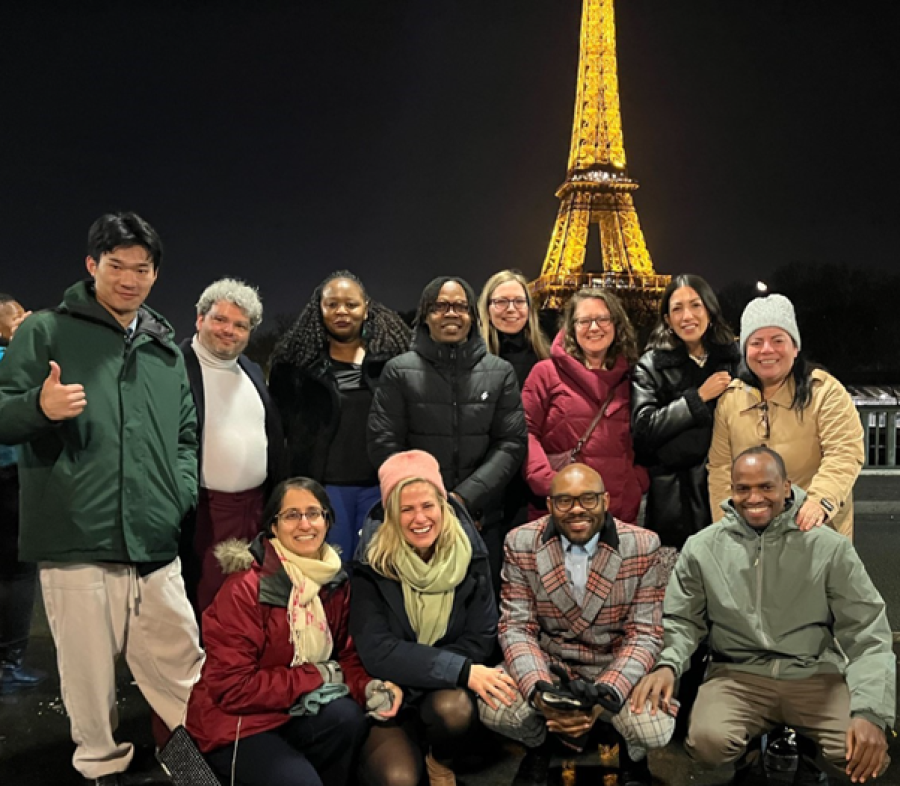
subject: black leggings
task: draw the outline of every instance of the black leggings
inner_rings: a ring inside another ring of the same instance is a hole
[[[260,733],[238,740],[235,767],[235,779],[242,786],[346,786],[356,762],[356,754],[365,736],[368,724],[363,711],[358,704],[347,696],[331,702],[321,709],[318,715],[291,719],[288,723],[271,731]],[[207,754],[207,759],[216,772],[230,782],[235,745],[231,744]]]
[[[417,705],[403,711],[399,717],[391,721],[373,724],[361,754],[362,772],[367,786],[417,786],[422,775],[424,764],[422,746],[423,738],[436,760],[445,762],[452,759],[460,738],[464,737],[478,718],[473,695],[464,688],[438,690],[428,693]]]

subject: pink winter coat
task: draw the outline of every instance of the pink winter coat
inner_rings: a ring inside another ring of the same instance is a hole
[[[610,513],[623,522],[636,522],[642,494],[648,487],[647,471],[635,465],[630,425],[630,401],[631,391],[630,370],[626,359],[620,356],[612,369],[591,370],[565,352],[562,332],[553,342],[550,358],[537,363],[524,384],[522,396],[529,436],[528,451],[524,474],[533,492],[541,499],[547,498],[554,473],[547,459],[547,455],[573,450],[613,388],[615,393],[603,417],[582,449],[578,459],[600,473],[610,496]]]

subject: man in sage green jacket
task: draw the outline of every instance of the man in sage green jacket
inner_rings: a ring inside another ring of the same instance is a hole
[[[92,279],[70,286],[57,309],[35,313],[21,325],[0,367],[0,443],[20,445],[21,524],[20,551],[22,559],[38,562],[46,614],[56,646],[62,693],[76,747],[72,764],[89,782],[106,786],[129,782],[122,776],[133,756],[132,744],[115,740],[115,658],[123,653],[136,682],[153,710],[170,729],[179,724],[202,660],[196,623],[185,592],[177,557],[180,523],[197,498],[196,416],[183,361],[167,322],[143,304],[156,279],[163,245],[152,227],[132,212],[101,216],[89,229],[86,267]]]
[[[664,646],[653,672],[646,676],[631,695],[635,713],[650,699],[651,712],[671,699],[676,678],[681,675],[701,640],[708,635],[711,661],[691,716],[686,748],[695,761],[711,766],[738,762],[738,780],[750,773],[749,741],[780,723],[794,727],[801,736],[796,785],[819,783],[821,759],[841,770],[858,783],[881,774],[888,762],[885,731],[895,723],[895,658],[884,603],[849,540],[826,526],[802,533],[795,522],[806,493],[790,485],[780,455],[765,447],[754,447],[739,455],[732,466],[732,499],[723,504],[725,518],[688,539],[671,576],[664,601]]]

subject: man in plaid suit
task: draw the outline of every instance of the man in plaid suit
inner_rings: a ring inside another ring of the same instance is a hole
[[[662,644],[662,606],[666,576],[659,560],[660,541],[655,533],[617,521],[607,512],[609,498],[600,475],[583,464],[571,464],[555,475],[547,501],[550,515],[511,531],[506,540],[499,633],[505,668],[516,681],[520,693],[512,705],[493,708],[478,702],[482,719],[486,726],[526,744],[529,750],[513,782],[518,786],[546,783],[553,736],[580,750],[602,722],[613,724],[620,737],[620,786],[648,786],[651,780],[645,751],[665,745],[671,737],[675,719],[664,713],[632,715],[627,701],[633,688],[653,666]]]

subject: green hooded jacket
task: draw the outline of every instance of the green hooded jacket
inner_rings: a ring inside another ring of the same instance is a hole
[[[859,715],[882,727],[893,726],[895,711],[895,659],[885,605],[849,539],[825,526],[802,533],[794,520],[807,494],[795,486],[793,501],[760,535],[743,521],[729,501],[723,504],[725,518],[687,539],[668,584],[664,604],[664,647],[656,666],[670,666],[679,677],[702,638],[708,634],[712,661],[707,678],[726,668],[779,679],[801,679],[821,673],[844,673],[851,697],[851,715]]]
[[[160,315],[142,306],[137,331],[130,343],[118,321],[95,300],[92,282],[81,282],[67,289],[62,304],[55,310],[36,313],[21,324],[0,367],[0,443],[22,445],[19,467],[21,493],[20,558],[25,561],[85,562],[102,561],[137,563],[171,561],[177,554],[181,519],[196,502],[198,487],[196,417],[182,355],[172,340],[173,329]],[[49,373],[51,359],[60,365],[62,384],[82,383],[88,405],[76,418],[57,422],[49,420],[38,406],[42,385]]]

